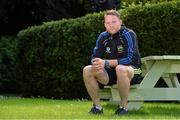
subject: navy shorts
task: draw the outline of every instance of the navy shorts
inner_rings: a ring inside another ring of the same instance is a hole
[[[116,84],[117,80],[116,71],[114,67],[114,69],[112,68],[106,68],[106,71],[109,77],[109,83],[106,85],[111,85],[109,86]],[[131,81],[131,85],[138,84],[140,84],[142,76],[141,78],[141,74],[135,74]],[[104,87],[105,85],[100,84],[100,88]],[[133,68],[135,68],[134,66]]]

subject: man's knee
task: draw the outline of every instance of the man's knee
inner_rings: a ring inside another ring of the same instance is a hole
[[[83,76],[84,78],[89,77],[92,75],[92,66],[90,65],[86,66],[83,68]]]
[[[134,70],[131,66],[119,65],[117,66],[116,67],[116,74],[122,77],[128,77],[130,80],[134,75]]]
[[[117,65],[116,68],[116,74],[119,75],[124,75],[122,76],[127,75],[128,71],[126,66],[122,65]]]

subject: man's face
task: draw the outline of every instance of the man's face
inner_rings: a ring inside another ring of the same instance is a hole
[[[104,24],[107,32],[108,32],[112,35],[116,33],[120,30],[122,23],[122,22],[117,16],[113,15],[107,15],[106,17],[105,15],[105,20]]]

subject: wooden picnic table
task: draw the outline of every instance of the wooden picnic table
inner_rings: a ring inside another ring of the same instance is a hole
[[[169,100],[174,101],[179,100],[180,102],[180,85],[177,77],[177,73],[180,73],[180,56],[164,55],[162,56],[150,56],[142,58],[142,73],[144,77],[138,89],[141,90],[141,93],[140,93],[143,99],[142,100],[149,101],[156,100],[154,101],[160,100],[164,100],[162,101]],[[160,77],[163,78],[167,85],[167,87],[165,87],[155,88],[155,84],[160,80]]]
[[[143,101],[180,101],[180,84],[177,77],[177,73],[180,73],[180,55],[165,55],[161,56],[150,56],[144,57],[140,60],[142,60],[142,65],[141,70],[142,68],[142,76],[144,77],[142,81],[138,86],[134,87],[131,88],[129,95],[128,102],[129,100],[128,107],[131,109],[138,109],[143,106]],[[110,95],[109,95],[111,103],[118,103],[120,100],[119,94],[116,85],[110,87]],[[156,83],[160,80],[161,77],[164,80],[167,85],[167,87],[155,87]]]

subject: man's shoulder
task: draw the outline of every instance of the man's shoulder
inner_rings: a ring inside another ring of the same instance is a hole
[[[123,27],[121,31],[122,34],[132,34],[136,36],[136,32],[135,34],[134,30],[131,29],[126,27]]]
[[[102,32],[99,34],[104,37],[109,36],[109,33],[106,31]]]
[[[106,31],[102,32],[101,32],[98,38],[98,40],[103,40],[103,41],[109,37],[109,33]]]
[[[121,30],[123,33],[134,32],[133,30],[127,27],[122,27],[122,30]]]

